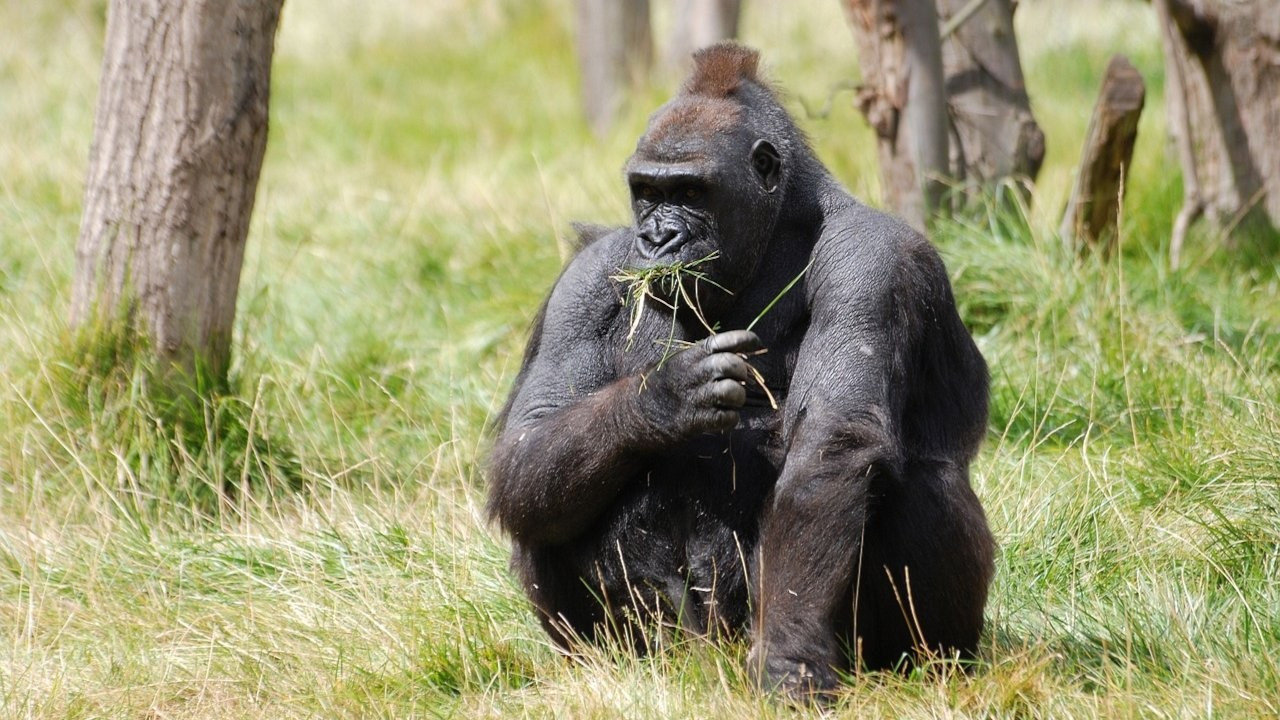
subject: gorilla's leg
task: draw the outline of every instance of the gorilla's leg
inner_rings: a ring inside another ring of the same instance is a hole
[[[591,593],[580,576],[567,566],[564,557],[557,557],[556,549],[528,549],[516,544],[511,565],[521,581],[543,627],[559,648],[568,651],[581,642],[591,642],[605,619],[602,604]]]
[[[879,478],[873,487],[860,565],[851,590],[854,623],[847,634],[849,648],[867,669],[883,669],[897,666],[905,659],[922,658],[929,655],[974,657],[983,625],[983,611],[993,570],[994,543],[981,507],[967,480],[967,470],[949,462],[908,462],[901,480]]]
[[[840,631],[849,617],[848,598],[862,536],[871,480],[866,474],[848,478],[843,472],[794,476],[794,482],[784,478],[776,489],[773,503],[765,519],[756,567],[758,624],[750,664],[765,686],[800,695],[831,690],[838,684],[837,672],[847,667],[841,641],[846,635]],[[849,462],[848,467],[868,467],[866,460]]]

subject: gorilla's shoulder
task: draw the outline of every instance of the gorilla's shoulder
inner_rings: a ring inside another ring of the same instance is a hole
[[[886,290],[902,277],[901,269],[915,263],[918,254],[935,252],[928,240],[899,217],[868,206],[844,193],[830,199],[825,208],[823,227],[814,249],[815,257],[814,267],[832,281],[829,285],[837,294],[879,287]]]
[[[557,285],[569,284],[594,290],[610,283],[609,278],[625,265],[632,242],[634,231],[628,227],[613,227],[575,223],[573,227],[578,236],[575,252],[566,265]]]
[[[577,326],[598,330],[612,323],[620,312],[622,299],[610,278],[624,265],[631,242],[631,228],[574,224],[580,240],[577,251],[565,266],[548,297],[546,305],[547,322],[562,327]]]
[[[849,245],[882,252],[905,252],[922,243],[929,244],[923,235],[898,216],[869,206],[846,193],[828,203],[825,226],[828,236],[841,247]]]

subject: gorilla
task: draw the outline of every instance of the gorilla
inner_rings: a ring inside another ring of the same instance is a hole
[[[548,635],[563,650],[609,639],[642,653],[679,634],[750,638],[749,668],[763,686],[805,697],[833,690],[842,672],[905,667],[931,657],[972,657],[978,646],[995,545],[967,474],[987,427],[988,381],[986,364],[957,313],[947,273],[933,245],[901,221],[859,203],[828,173],[758,70],[757,52],[729,42],[700,51],[680,92],[653,115],[625,168],[635,218],[631,228],[583,230],[583,246],[560,275],[538,315],[510,397],[498,418],[489,465],[488,513],[513,540],[512,565]],[[634,291],[646,271],[667,279]]]

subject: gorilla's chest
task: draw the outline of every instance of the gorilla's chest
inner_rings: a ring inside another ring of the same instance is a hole
[[[649,464],[604,516],[598,551],[589,555],[604,558],[602,570],[611,594],[628,593],[627,586],[652,588],[661,592],[672,608],[681,607],[698,615],[698,622],[704,629],[714,623],[737,628],[747,620],[747,570],[758,537],[760,513],[776,481],[778,470],[775,460],[775,413],[746,409],[738,429],[724,435],[707,435]]]
[[[760,375],[747,383],[747,401],[732,432],[703,435],[687,443],[649,455],[602,517],[596,531],[586,535],[592,546],[582,555],[595,565],[590,574],[597,577],[611,597],[631,597],[633,588],[656,588],[671,607],[697,613],[704,629],[714,622],[737,628],[747,621],[748,570],[757,540],[761,513],[777,479],[783,455],[780,442],[781,412],[772,405],[783,406],[794,367],[796,340],[787,334],[772,334],[769,350],[748,360]],[[612,368],[618,377],[642,375],[660,367],[666,353],[675,352],[706,335],[656,312],[642,317],[635,327],[617,329],[619,353]]]

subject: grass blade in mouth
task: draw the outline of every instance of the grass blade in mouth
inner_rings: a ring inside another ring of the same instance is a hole
[[[650,298],[673,311],[671,334],[666,341],[669,348],[673,343],[675,316],[679,309],[682,300],[709,333],[716,331],[707,321],[698,303],[689,293],[684,281],[689,280],[704,282],[725,291],[730,292],[709,278],[705,272],[696,268],[719,257],[718,251],[696,260],[665,263],[643,268],[620,268],[609,279],[627,286],[624,305],[630,305],[631,316],[627,336],[627,349],[631,347],[643,315],[645,298]],[[655,289],[662,291],[661,296]]]
[[[706,273],[696,268],[719,257],[718,251],[694,261],[666,263],[643,268],[621,268],[609,278],[627,286],[624,305],[629,304],[631,314],[627,335],[627,349],[631,347],[643,315],[645,298],[649,298],[673,311],[671,332],[665,340],[655,339],[655,343],[664,345],[664,352],[658,368],[673,354],[673,348],[683,349],[692,343],[675,339],[675,316],[683,302],[692,312],[707,332],[713,335],[717,330],[706,319],[695,297],[691,296],[684,280],[689,279],[704,282],[731,294],[726,288],[711,280]],[[807,265],[761,312],[746,328],[750,330],[800,279],[808,269]],[[747,367],[753,379],[761,388],[773,410],[779,409],[776,399],[768,387],[760,371],[748,363]],[[670,302],[655,293],[654,287],[661,289]],[[747,356],[740,354],[745,360]]]

